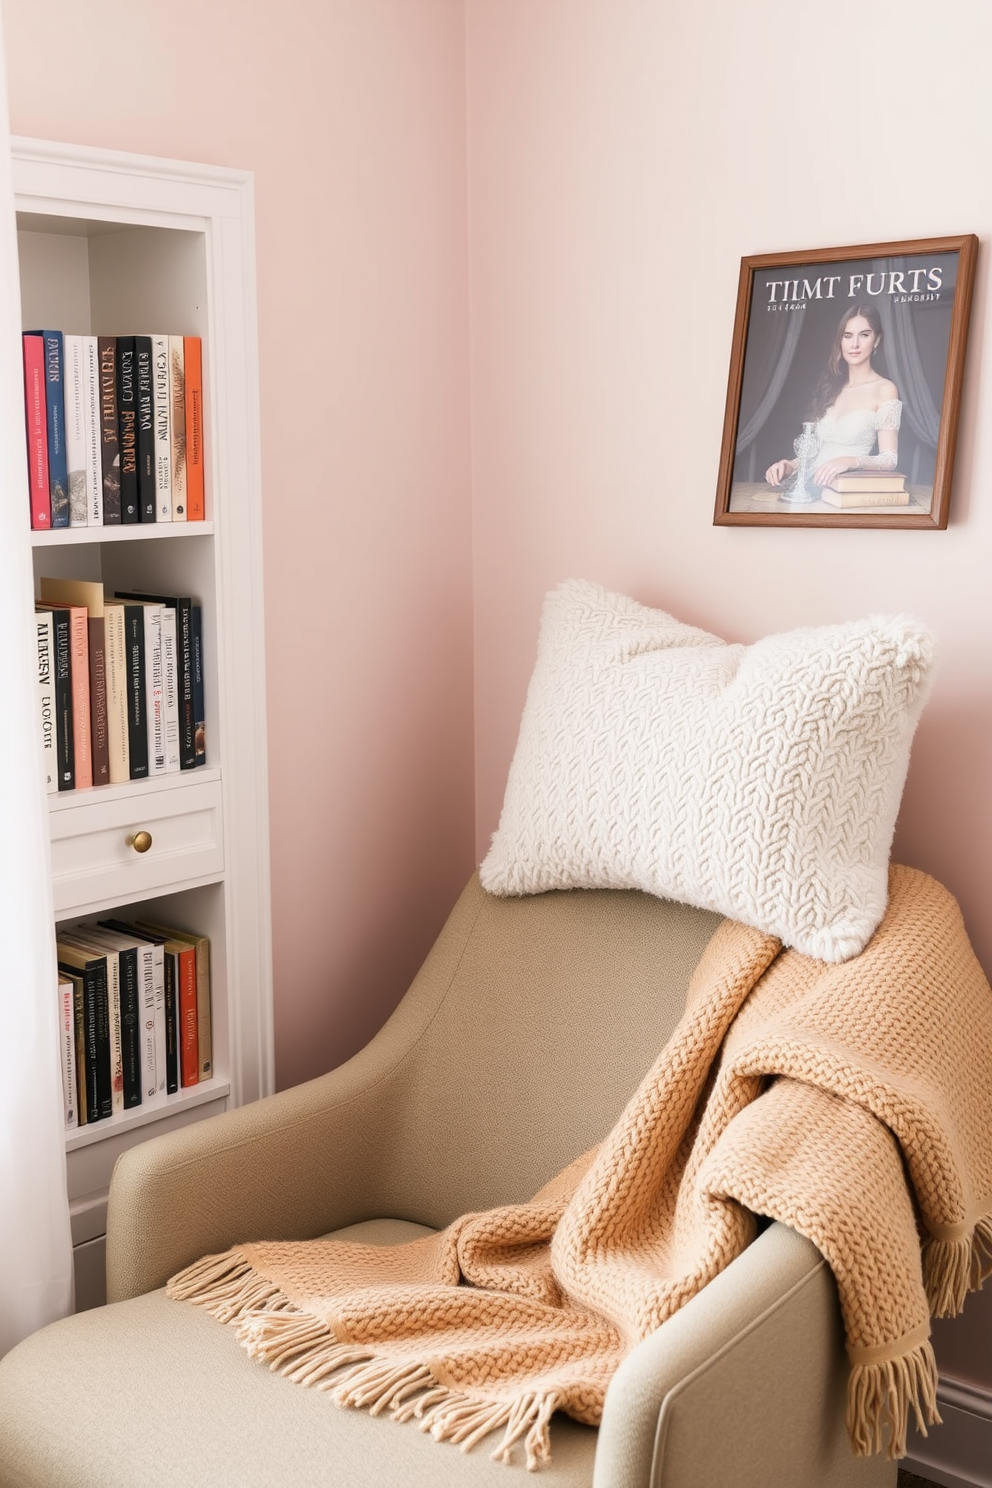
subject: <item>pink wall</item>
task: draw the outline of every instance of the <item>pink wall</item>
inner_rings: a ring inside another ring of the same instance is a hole
[[[627,0],[467,0],[476,640],[477,852],[483,854],[495,825],[535,647],[541,596],[564,577],[589,577],[734,640],[881,611],[914,611],[937,630],[941,653],[939,682],[919,730],[897,835],[896,857],[935,873],[958,895],[985,967],[992,968],[992,645],[992,483],[991,390],[982,375],[989,332],[987,244],[992,236],[992,195],[978,188],[992,144],[992,99],[987,80],[992,18],[987,8],[953,0],[936,14],[926,0],[873,8],[868,49],[851,43],[867,36],[863,0],[838,0],[828,11],[780,0],[718,5]],[[950,526],[946,533],[713,528],[712,517],[740,257],[759,252],[968,232],[983,238]],[[988,1341],[992,1299],[985,1291],[962,1321],[939,1330],[944,1367],[992,1386]]]
[[[476,854],[495,827],[546,590],[568,575],[592,577],[734,639],[881,610],[914,610],[941,639],[940,681],[919,733],[897,837],[897,856],[935,872],[958,894],[985,964],[992,967],[992,794],[989,790],[992,476],[982,369],[988,334],[987,263],[980,261],[951,523],[947,533],[715,529],[711,522],[739,257],[750,252],[969,231],[992,237],[992,198],[979,187],[992,138],[992,98],[985,79],[992,15],[967,0],[947,0],[939,16],[922,0],[881,9],[867,60],[850,41],[864,34],[864,0],[840,0],[815,19],[792,0],[683,6],[671,0],[306,0],[175,0],[167,28],[124,0],[49,0],[2,0],[14,131],[253,168],[257,189],[278,1071],[284,1086],[342,1059],[379,1025],[473,862],[471,688],[475,673]],[[290,380],[304,333],[323,358],[320,488],[304,495],[287,479],[285,453],[298,445],[298,403]],[[942,1359],[960,1374],[987,1381],[988,1292],[941,1335]],[[298,638],[312,627],[330,640],[327,675],[316,687]],[[305,698],[319,762],[304,771],[291,728]],[[72,87],[42,90],[42,77],[91,78],[84,109]]]
[[[472,866],[471,564],[466,367],[467,299],[463,12],[461,0],[334,0],[276,5],[258,0],[174,0],[167,18],[122,0],[50,0],[42,9],[36,0],[3,0],[13,132],[249,168],[256,172],[277,1078],[283,1087],[322,1071],[353,1052],[379,1026],[405,987]]]

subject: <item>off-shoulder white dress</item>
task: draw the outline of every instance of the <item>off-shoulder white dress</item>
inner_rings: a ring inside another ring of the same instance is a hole
[[[881,404],[877,410],[857,409],[838,416],[832,407],[817,421],[816,430],[820,443],[815,459],[819,464],[836,457],[855,456],[862,460],[871,455],[879,430],[899,430],[901,419],[902,404],[900,400],[890,400]],[[895,466],[895,455],[890,460],[878,459],[877,463]]]

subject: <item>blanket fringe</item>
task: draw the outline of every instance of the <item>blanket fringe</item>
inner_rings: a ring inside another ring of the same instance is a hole
[[[494,1461],[510,1462],[514,1446],[523,1438],[528,1470],[533,1471],[550,1459],[550,1422],[558,1403],[557,1391],[528,1391],[512,1400],[488,1401],[478,1399],[441,1387],[429,1390],[416,1401],[408,1401],[392,1412],[393,1419],[404,1423],[418,1418],[420,1430],[428,1433],[437,1441],[447,1441],[460,1446],[462,1452],[468,1452],[484,1437],[501,1428],[505,1434],[491,1455]]]
[[[877,1363],[854,1365],[851,1371],[848,1387],[847,1424],[855,1454],[867,1456],[884,1451],[889,1459],[905,1456],[910,1409],[914,1413],[916,1427],[923,1436],[927,1435],[927,1426],[941,1423],[937,1405],[937,1367],[931,1344],[927,1341],[901,1357]]]
[[[923,1250],[923,1279],[931,1314],[936,1317],[956,1316],[962,1311],[968,1292],[979,1290],[985,1277],[992,1269],[992,1214],[976,1222],[972,1235],[952,1240],[929,1238]]]
[[[204,1307],[208,1313],[224,1323],[235,1322],[262,1310],[272,1312],[282,1309],[296,1311],[279,1287],[259,1276],[250,1265],[234,1252],[209,1256],[173,1276],[167,1284],[166,1291],[169,1297]]]

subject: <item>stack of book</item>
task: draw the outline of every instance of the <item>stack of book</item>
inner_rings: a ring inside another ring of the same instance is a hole
[[[212,1049],[209,938],[151,922],[108,920],[56,929],[65,1127],[76,1128],[158,1100],[212,1077]]]
[[[31,524],[37,530],[150,522],[197,521],[205,517],[202,350],[200,337],[175,335],[95,336],[44,330],[22,334]]]
[[[877,473],[853,471],[837,475],[830,486],[822,490],[820,499],[829,504],[839,508],[907,506],[910,502],[910,495],[907,488],[905,475],[898,472]]]
[[[106,595],[100,582],[42,578],[35,612],[36,654],[40,735],[49,792],[112,784],[193,768],[206,764],[202,651],[202,606],[187,596],[171,596],[132,591]]]

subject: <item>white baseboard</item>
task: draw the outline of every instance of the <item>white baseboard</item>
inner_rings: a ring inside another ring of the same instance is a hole
[[[992,1390],[963,1381],[941,1376],[936,1394],[943,1425],[930,1428],[926,1439],[911,1429],[909,1440],[909,1456],[899,1465],[947,1488],[992,1488]]]

